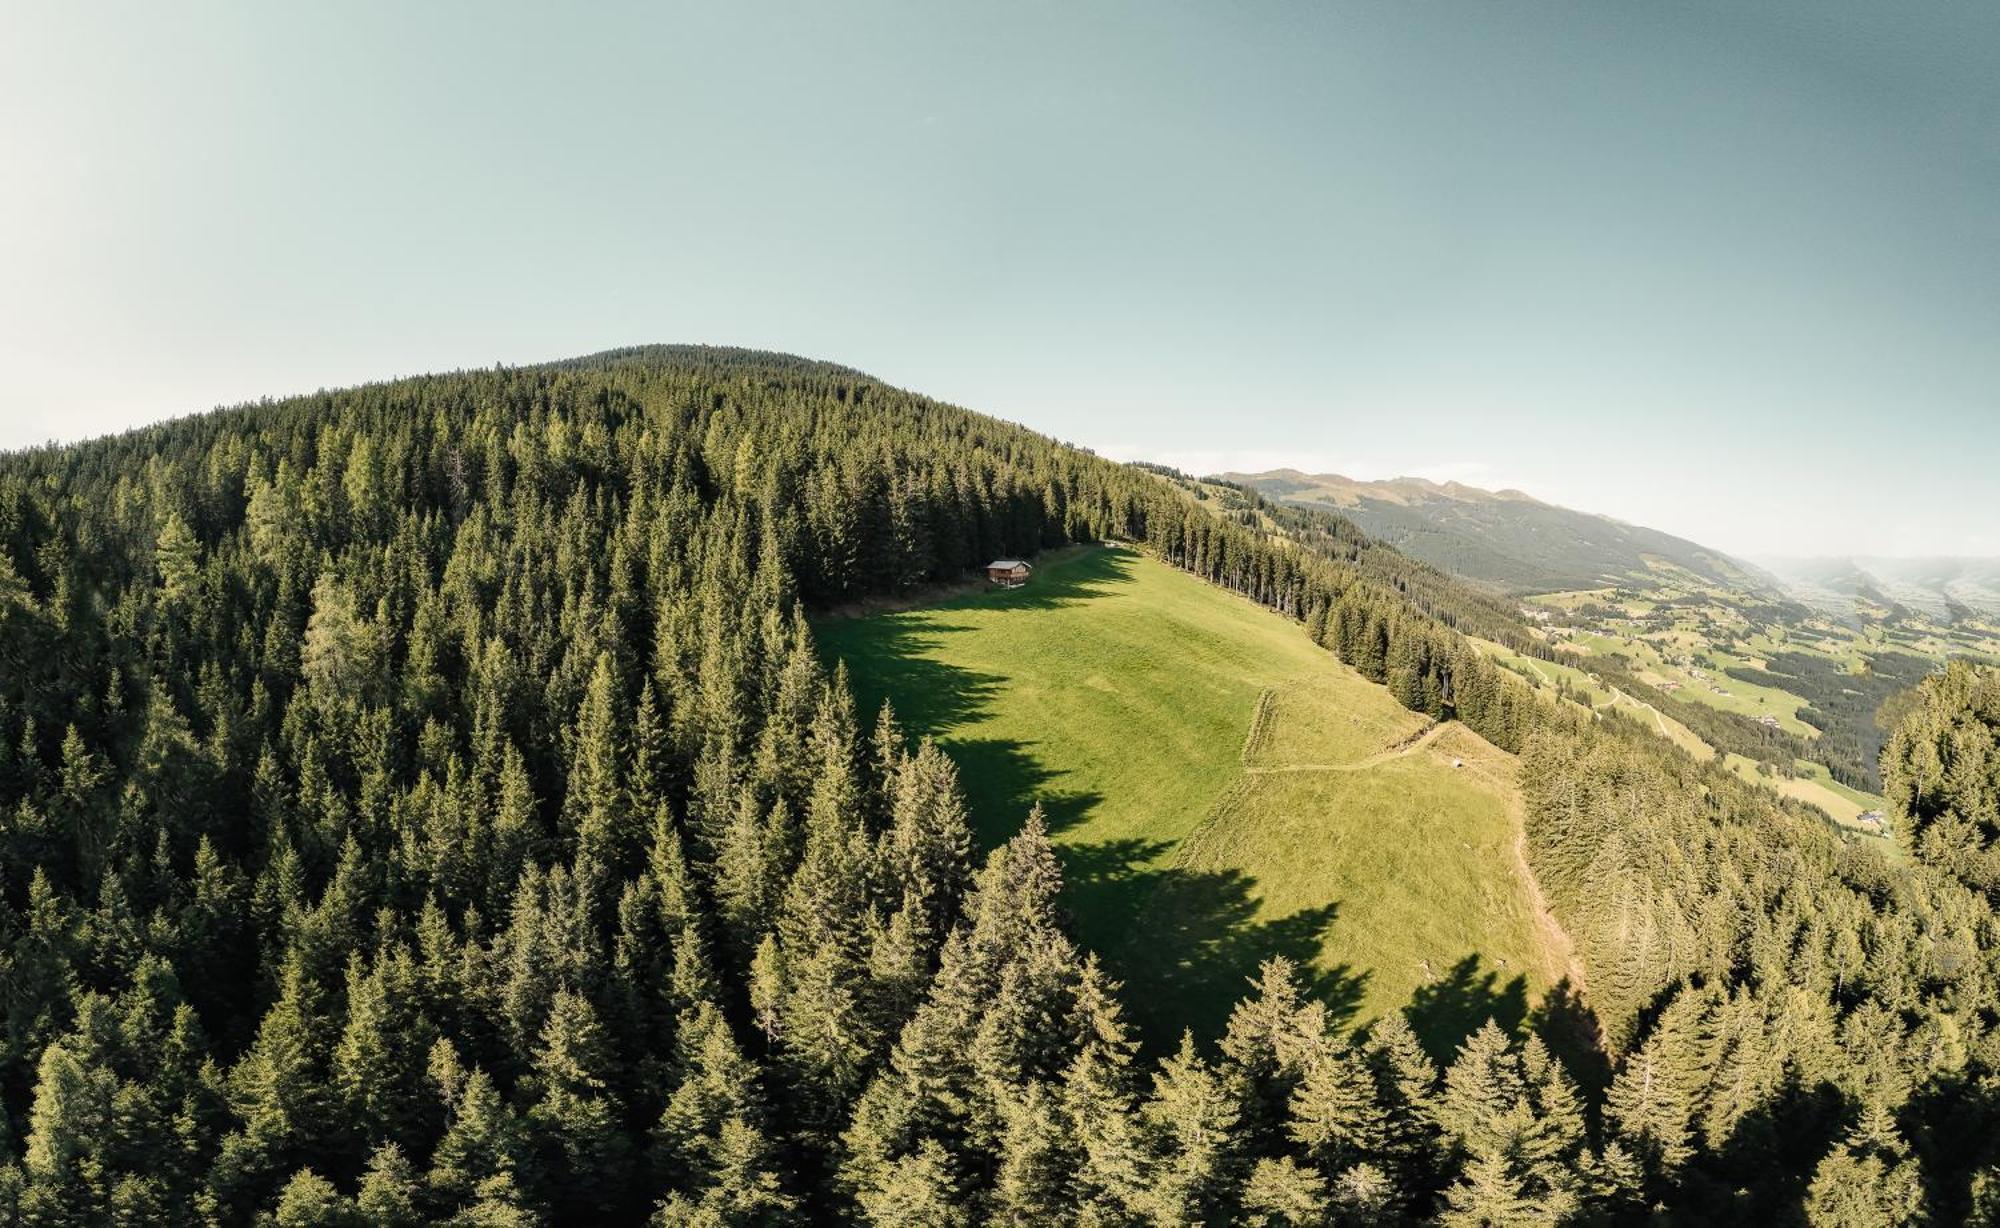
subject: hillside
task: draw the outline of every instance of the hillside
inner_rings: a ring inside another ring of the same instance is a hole
[[[1337,475],[1309,475],[1292,469],[1222,476],[1280,501],[1335,510],[1370,534],[1419,559],[1457,575],[1516,594],[1583,589],[1647,578],[1662,567],[1677,568],[1705,581],[1751,590],[1762,583],[1743,565],[1719,553],[1665,533],[1544,503],[1517,491],[1490,492],[1454,482],[1442,484],[1407,477],[1384,481],[1358,481]]]
[[[1413,746],[1429,724],[1312,643],[1296,624],[1130,551],[1098,549],[1046,560],[1025,590],[978,592],[916,609],[820,623],[821,645],[845,666],[864,708],[889,699],[909,733],[935,734],[959,765],[981,841],[998,844],[1038,800],[1068,871],[1066,899],[1080,935],[1132,989],[1136,1015],[1156,1044],[1170,1045],[1187,1025],[1215,1036],[1247,979],[1272,954],[1297,960],[1351,1026],[1416,1003],[1419,1032],[1442,1055],[1493,1012],[1513,1026],[1567,970],[1545,947],[1512,845],[1520,826],[1511,759],[1455,724]]]
[[[2000,975],[1992,901],[2000,898],[2000,675],[1958,662],[1900,697],[1879,765],[1898,858],[1636,725],[1538,691],[1467,636],[1552,666],[1569,631],[1594,678],[1724,750],[1796,750],[1794,734],[1661,694],[1610,651],[1660,608],[1611,590],[1533,615],[1376,542],[1343,517],[1102,458],[827,363],[710,347],[647,347],[554,365],[458,372],[275,400],[0,459],[0,1222],[26,1224],[1048,1223],[1786,1222],[1860,1194],[1972,1223],[2000,1187]],[[1833,662],[1760,643],[1763,663],[1858,721]],[[1040,590],[963,592],[999,556],[1050,559]],[[907,696],[907,728],[879,724],[855,698],[865,673]],[[1181,1018],[1202,1025],[1182,1046],[1140,1044]],[[1589,993],[1531,995],[1565,968]],[[1620,640],[1564,621],[1631,619]]]
[[[898,1222],[1046,1221],[1088,1202],[1099,1219],[1233,1218],[1269,1201],[1233,1172],[1201,1196],[1086,1175],[1097,1140],[1130,1136],[1142,1170],[1165,1171],[1177,1146],[1153,1126],[1188,1078],[1248,1090],[1253,1063],[1292,1062],[1263,1123],[1231,1145],[1320,1164],[1279,1124],[1303,1043],[1332,1063],[1402,1062],[1407,1079],[1361,1090],[1362,1111],[1400,1114],[1413,1132],[1357,1153],[1369,1214],[1436,1205],[1456,1171],[1415,1159],[1439,1145],[1427,1105],[1438,1079],[1401,1013],[1354,1038],[1312,993],[1320,974],[1246,946],[1232,974],[1184,1008],[1167,987],[1138,1012],[1229,1020],[1222,1047],[1140,1054],[1121,991],[1070,933],[1068,900],[1161,863],[1113,837],[1102,860],[1064,865],[1043,822],[972,820],[963,782],[981,769],[859,713],[845,674],[826,670],[806,615],[952,587],[987,559],[1121,539],[1214,636],[1213,671],[1171,638],[1133,641],[1190,692],[1159,685],[1188,736],[1172,746],[1222,793],[1275,661],[1360,670],[1360,689],[1517,745],[1532,714],[1440,619],[1506,622],[1508,613],[1337,523],[1246,524],[1171,482],[828,364],[738,350],[648,346],[562,363],[406,379],[217,411],[83,444],[0,455],[0,943],[8,971],[0,1056],[0,1219],[31,1224],[173,1221],[188,1206],[220,1222],[761,1223],[864,1218],[922,1197]],[[1112,770],[1154,731],[1123,727],[1100,757],[1106,800],[1146,783]],[[897,1109],[943,1096],[974,1123],[936,1130]],[[1121,687],[1147,660],[1113,651],[1078,687]],[[1155,789],[1137,803],[1188,831],[1204,814]],[[1065,1107],[1022,1132],[1001,1129],[1024,1097]],[[1255,901],[1238,889],[1224,918],[1256,933]],[[1550,1153],[1579,1165],[1595,1144],[1574,1131]],[[996,1167],[1047,1178],[994,1184]],[[1511,1062],[1525,1042],[1493,1032]],[[1138,924],[1107,955],[1146,940]]]
[[[1743,774],[1815,803],[1839,821],[1882,808],[1878,759],[1892,723],[1882,715],[1930,669],[1956,657],[2000,657],[2000,625],[1989,612],[2000,594],[1992,561],[1971,559],[1768,560],[1769,570],[1738,562],[1681,539],[1540,503],[1518,491],[1493,492],[1408,478],[1376,483],[1280,470],[1228,479],[1291,507],[1324,509],[1444,571],[1527,598],[1528,639],[1461,622],[1462,631],[1507,641],[1509,653],[1535,657],[1543,679],[1572,667],[1594,675],[1586,687],[1678,727],[1680,743],[1710,754],[1718,747]]]

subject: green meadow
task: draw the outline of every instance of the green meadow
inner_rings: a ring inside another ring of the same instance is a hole
[[[1149,1042],[1167,1045],[1183,1026],[1213,1036],[1264,957],[1287,954],[1349,1023],[1404,1005],[1432,1044],[1444,1049],[1490,1014],[1517,1025],[1536,997],[1563,975],[1511,851],[1518,820],[1511,759],[1453,723],[1425,735],[1427,723],[1310,642],[1297,624],[1131,550],[1098,547],[1047,558],[1024,589],[975,591],[923,607],[821,622],[822,648],[847,666],[858,701],[870,712],[887,698],[909,735],[934,734],[958,762],[981,844],[1003,841],[1039,800],[1066,861],[1069,906],[1080,940],[1106,955]]]

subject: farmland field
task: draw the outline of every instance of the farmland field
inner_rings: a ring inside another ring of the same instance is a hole
[[[1561,971],[1510,849],[1518,820],[1512,760],[1453,723],[1436,730],[1309,641],[1298,625],[1132,551],[1102,548],[1045,561],[1025,589],[975,592],[921,608],[823,622],[817,630],[825,651],[847,664],[858,699],[870,710],[888,698],[909,735],[934,734],[958,761],[981,844],[1004,840],[1039,798],[1067,865],[1069,906],[1079,935],[1129,983],[1133,1015],[1153,1044],[1168,1043],[1183,1026],[1213,1035],[1263,957],[1290,954],[1353,1024],[1412,1002],[1419,1030],[1442,1048],[1492,1013],[1513,1024]]]

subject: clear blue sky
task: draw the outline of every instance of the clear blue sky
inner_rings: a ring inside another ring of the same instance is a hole
[[[960,5],[609,6],[8,4],[0,67],[0,447],[88,435],[221,403],[418,371],[550,358],[649,340],[739,343],[824,357],[1111,453],[1206,469],[1287,463],[1369,477],[1411,473],[1508,486],[1748,553],[2000,553],[2000,5],[1814,4]]]

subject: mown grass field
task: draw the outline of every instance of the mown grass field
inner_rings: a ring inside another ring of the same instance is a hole
[[[1340,766],[1318,751],[1295,763],[1261,755],[1203,829],[1189,842],[1180,862],[1191,883],[1210,875],[1243,875],[1261,919],[1323,927],[1307,969],[1319,992],[1357,1023],[1407,1005],[1420,1034],[1440,1052],[1491,1014],[1512,1026],[1566,972],[1562,954],[1545,938],[1514,858],[1518,826],[1515,760],[1454,722],[1405,750],[1377,750]],[[1227,991],[1200,942],[1178,940],[1146,947],[1143,983],[1158,983],[1192,1015],[1205,999]],[[1171,883],[1159,892],[1146,918],[1148,931],[1173,935],[1187,889]],[[1343,715],[1333,688],[1313,687],[1322,720],[1337,726]]]
[[[1006,839],[1040,798],[1066,862],[1069,904],[1078,932],[1128,983],[1133,1015],[1153,1044],[1170,1044],[1183,1026],[1213,1036],[1262,958],[1290,954],[1353,1024],[1414,1002],[1419,1028],[1444,1047],[1493,1012],[1511,1025],[1560,973],[1511,853],[1515,800],[1511,759],[1454,725],[1410,750],[1427,723],[1309,642],[1297,624],[1137,553],[1107,547],[1049,560],[1023,590],[974,592],[921,608],[823,622],[817,630],[825,651],[847,664],[858,699],[870,711],[887,697],[910,734],[934,733],[958,761],[982,844]]]

